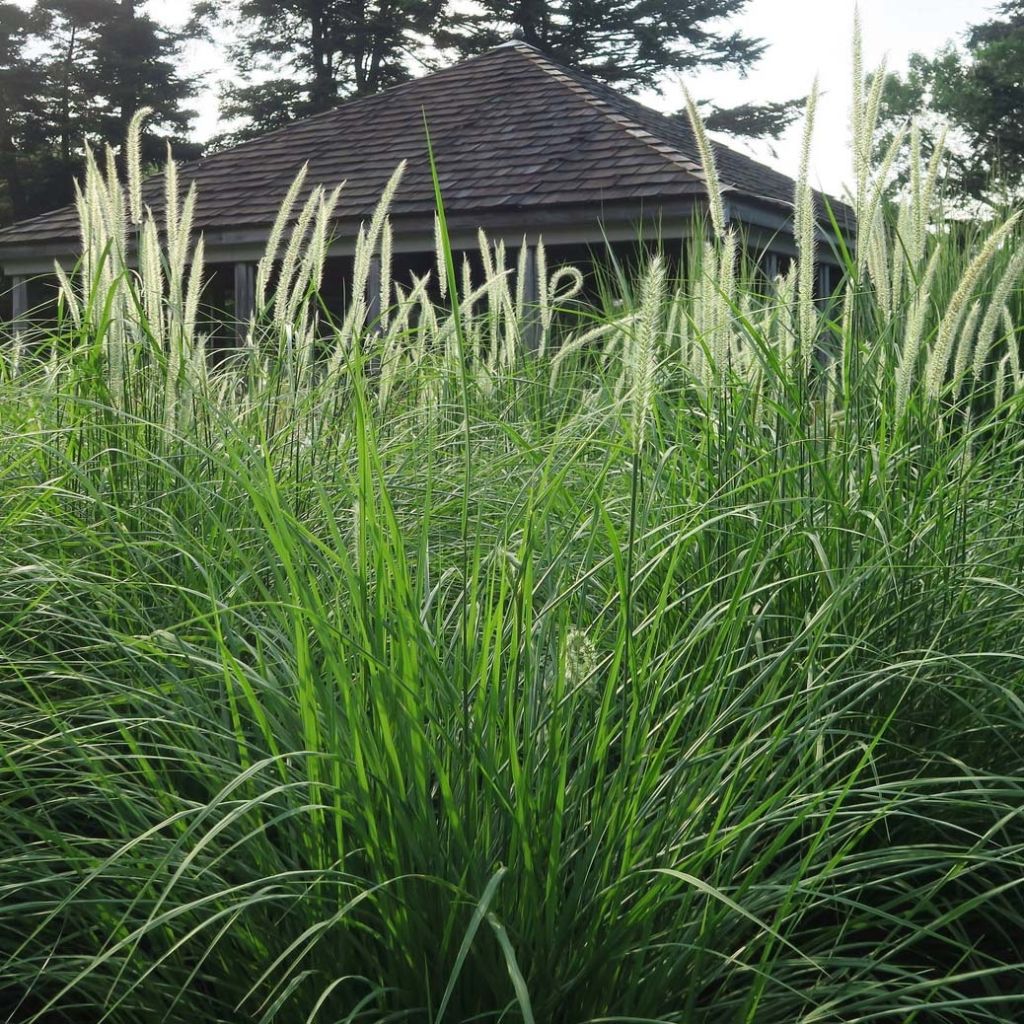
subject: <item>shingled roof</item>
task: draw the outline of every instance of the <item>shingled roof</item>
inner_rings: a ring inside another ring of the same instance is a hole
[[[424,127],[428,123],[446,208],[451,215],[520,211],[527,222],[531,211],[628,201],[699,200],[707,194],[694,135],[684,119],[664,116],[583,75],[565,68],[525,42],[511,41],[479,56],[372,96],[350,100],[333,109],[181,167],[181,181],[198,183],[197,229],[208,233],[255,229],[271,224],[283,195],[304,162],[309,164],[306,187],[345,181],[337,219],[363,219],[372,209],[386,181],[401,159],[409,164],[392,208],[393,218],[431,214],[434,202]],[[723,145],[714,146],[726,195],[784,213],[792,206],[793,180]],[[0,230],[0,260],[41,244],[76,243],[77,221],[74,207],[67,207]],[[162,174],[145,182],[144,199],[158,215],[162,206]]]

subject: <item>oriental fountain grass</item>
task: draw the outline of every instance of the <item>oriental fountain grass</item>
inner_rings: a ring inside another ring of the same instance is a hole
[[[8,1022],[629,1022],[1012,1022],[1024,1015],[1024,402],[1018,352],[1020,229],[1015,218],[968,230],[941,220],[941,158],[923,159],[916,129],[905,138],[917,169],[905,200],[888,201],[885,169],[868,163],[878,92],[865,86],[858,56],[854,135],[859,244],[838,249],[847,280],[828,306],[813,301],[811,268],[821,248],[805,166],[796,193],[798,259],[784,278],[761,282],[742,238],[714,214],[681,279],[659,253],[603,307],[580,300],[581,275],[536,259],[537,288],[502,245],[480,236],[482,281],[454,259],[440,205],[433,279],[392,280],[389,206],[401,169],[356,241],[354,296],[364,295],[372,257],[382,261],[380,302],[356,299],[338,324],[316,302],[338,193],[296,182],[271,233],[244,345],[215,361],[198,324],[203,246],[169,164],[165,218],[159,224],[141,203],[134,122],[123,190],[110,163],[91,160],[79,197],[84,258],[64,282],[59,326],[17,338],[0,352],[0,816],[0,1008]],[[711,147],[701,142],[713,214],[719,192]]]

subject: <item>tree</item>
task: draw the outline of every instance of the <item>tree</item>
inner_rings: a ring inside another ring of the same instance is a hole
[[[38,30],[38,15],[33,11],[26,11],[15,4],[0,2],[0,223],[9,223],[18,212],[26,208],[28,192],[32,178],[29,155],[41,142],[39,131],[43,106],[43,78],[36,63],[27,56],[27,43]]]
[[[948,190],[963,197],[991,203],[1005,203],[1024,194],[1024,40],[1024,0],[1010,0],[999,5],[996,18],[971,26],[961,44],[951,42],[935,55],[913,54],[905,75],[889,75],[885,84],[880,146],[886,145],[896,131],[914,118],[922,125],[927,139],[933,144],[942,123],[948,123],[954,137],[949,160]]]
[[[505,41],[515,32],[559,61],[629,91],[656,86],[666,73],[727,65],[746,72],[764,51],[764,42],[716,27],[719,20],[742,10],[749,0],[478,0],[474,8],[448,0],[234,0],[227,23],[238,41],[228,50],[241,81],[223,91],[222,114],[241,125],[219,141],[228,144],[281,126],[296,118],[328,109],[347,97],[373,93],[409,78],[415,66],[435,67],[440,56],[470,56]],[[709,113],[715,128],[752,136],[777,135],[797,116],[802,100],[729,109],[712,108]],[[195,9],[198,24],[225,26],[225,3],[204,0]]]
[[[0,3],[0,127],[0,169],[5,195],[0,214],[5,221],[27,217],[70,201],[74,176],[81,171],[85,145],[120,144],[132,114],[143,105],[154,108],[143,142],[145,159],[158,158],[166,141],[173,141],[180,152],[198,152],[198,147],[187,145],[183,137],[192,114],[183,106],[196,89],[193,83],[182,78],[177,68],[185,35],[167,30],[141,11],[141,0],[39,0],[28,13],[12,3]]]
[[[95,27],[93,71],[95,96],[103,98],[94,115],[95,133],[99,138],[120,140],[125,137],[131,117],[144,105],[153,110],[148,121],[148,140],[163,148],[158,139],[171,139],[180,144],[184,141],[194,114],[186,105],[196,92],[195,83],[183,78],[178,69],[186,34],[171,31],[140,11],[140,0],[120,0],[109,14],[97,22]]]
[[[86,142],[119,144],[135,111],[143,105],[152,109],[143,141],[145,157],[156,157],[166,141],[182,144],[193,112],[183,106],[195,93],[195,83],[183,78],[177,70],[186,34],[169,30],[141,11],[141,0],[40,0],[36,7],[48,20],[46,45],[41,58],[49,69],[52,112],[58,135],[61,159],[75,167]]]
[[[800,116],[805,107],[805,99],[797,99],[759,104],[747,103],[731,108],[713,106],[704,116],[706,127],[711,130],[753,139],[776,138]]]
[[[729,67],[745,75],[765,51],[765,42],[718,26],[726,19],[741,12],[749,0],[478,0],[476,12],[465,15],[440,37],[442,43],[467,56],[503,42],[514,32],[559,62],[629,92],[660,87],[667,73],[688,73],[697,69]],[[711,107],[708,116],[714,128],[754,137],[776,136],[796,118],[803,101],[798,99],[779,103],[728,108]]]
[[[280,126],[295,118],[328,110],[345,97],[374,93],[411,77],[410,61],[424,52],[424,43],[433,36],[448,8],[447,0],[238,0],[233,5],[207,0],[195,6],[194,25],[206,28],[228,24],[237,41],[229,48],[229,55],[243,82],[226,88],[222,98],[222,114],[243,124],[224,141],[236,141]]]

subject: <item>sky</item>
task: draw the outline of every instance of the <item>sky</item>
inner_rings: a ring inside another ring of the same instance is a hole
[[[745,80],[729,70],[701,73],[686,82],[693,96],[722,105],[787,99],[807,95],[817,75],[821,92],[816,119],[812,169],[814,184],[838,196],[850,177],[849,127],[852,98],[851,53],[855,0],[752,0],[745,12],[733,22],[739,30],[765,40],[770,48]],[[891,70],[905,70],[908,55],[914,51],[933,53],[951,39],[960,36],[969,25],[987,19],[997,4],[992,0],[859,0],[866,67],[871,71],[884,59]],[[792,176],[797,172],[803,125],[797,123],[774,146],[774,156],[765,144],[747,147],[748,151]],[[644,98],[661,109],[678,108],[680,91],[668,86],[662,99]]]
[[[855,0],[751,0],[744,13],[729,22],[730,26],[768,42],[768,51],[745,80],[729,69],[690,76],[686,84],[694,96],[720,105],[786,99],[806,95],[817,75],[821,91],[816,126],[812,176],[816,185],[838,196],[849,177],[849,111],[852,99],[850,56]],[[859,0],[867,68],[873,68],[885,57],[889,68],[902,71],[910,51],[933,52],[991,13],[997,0]],[[213,46],[198,44],[191,46],[186,58],[189,72],[206,75],[203,90],[197,102],[196,136],[204,140],[217,132],[217,86],[229,73]],[[797,170],[802,129],[798,123],[776,144],[747,144],[747,151],[792,176]],[[155,0],[149,7],[155,18],[178,24],[187,16],[189,4],[183,0]],[[678,83],[666,82],[663,94],[641,97],[652,106],[675,113],[683,106]]]

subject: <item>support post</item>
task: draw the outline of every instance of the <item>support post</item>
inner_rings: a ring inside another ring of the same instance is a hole
[[[817,268],[817,296],[820,301],[825,302],[830,299],[832,294],[831,283],[831,271],[829,265],[824,262],[819,262]]]
[[[365,298],[367,314],[367,323],[375,333],[379,328],[378,321],[381,315],[381,260],[379,255],[375,255],[370,258],[366,286],[366,293]]]
[[[532,353],[539,349],[541,337],[541,324],[540,311],[538,307],[539,291],[537,272],[536,245],[527,245],[525,258],[522,263],[524,275],[523,290],[525,310],[524,315],[524,322],[521,326],[521,336],[526,351]]]
[[[25,330],[29,327],[28,310],[28,284],[27,277],[15,274],[12,278],[12,318],[11,329],[13,334],[18,334]]]
[[[235,334],[236,341],[239,345],[244,344],[250,321],[255,311],[255,264],[246,262],[239,262],[234,265],[234,300]]]

